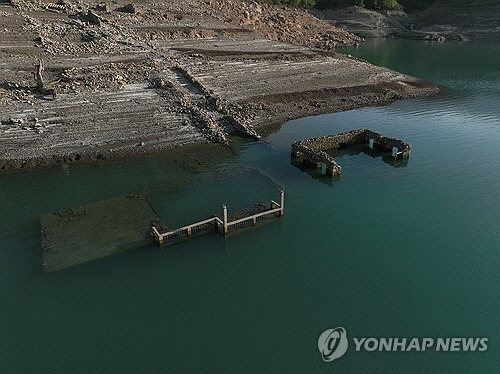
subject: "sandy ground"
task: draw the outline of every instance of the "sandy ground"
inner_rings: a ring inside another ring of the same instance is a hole
[[[194,143],[216,142],[231,147],[228,133],[237,132],[258,140],[268,126],[291,118],[370,105],[390,103],[396,99],[434,94],[438,89],[426,81],[407,76],[336,53],[336,48],[359,43],[362,39],[304,12],[236,0],[212,1],[188,0],[156,3],[152,1],[128,1],[100,2],[63,0],[56,3],[40,0],[1,0],[0,8],[0,168],[7,169],[51,165],[55,163],[126,157]],[[45,81],[56,91],[55,97],[38,93],[33,73],[38,58],[43,60]]]

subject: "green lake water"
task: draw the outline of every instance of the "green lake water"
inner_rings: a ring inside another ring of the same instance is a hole
[[[429,43],[397,40],[369,42],[346,52],[403,72],[428,79],[441,87],[443,93],[431,98],[400,101],[386,107],[375,107],[290,121],[258,143],[238,141],[238,155],[220,151],[218,160],[209,164],[199,157],[200,168],[181,168],[184,151],[91,165],[74,165],[41,170],[0,174],[0,373],[29,372],[46,373],[133,372],[235,372],[440,373],[495,373],[499,372],[500,261],[500,45],[491,43]],[[278,185],[286,190],[285,215],[280,221],[225,239],[216,233],[160,250],[154,245],[50,274],[42,273],[39,214],[144,190],[161,216],[174,227],[220,211],[225,201],[231,211],[256,202],[279,198]],[[413,144],[408,164],[397,168],[365,154],[343,155],[337,161],[343,167],[340,179],[335,181],[291,164],[290,144],[297,139],[340,132],[358,128],[368,128]],[[350,337],[489,337],[487,352],[355,352],[353,345],[341,359],[325,364],[317,348],[318,337],[325,329],[343,326]]]

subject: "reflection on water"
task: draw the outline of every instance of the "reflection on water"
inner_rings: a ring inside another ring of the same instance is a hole
[[[331,176],[325,175],[325,171],[320,168],[314,168],[309,165],[305,163],[300,159],[292,156],[290,160],[290,164],[297,168],[301,171],[309,175],[313,179],[318,181],[331,187],[333,187],[336,181],[340,180],[340,176]]]
[[[399,167],[404,167],[408,165],[409,158],[396,158],[392,156],[391,152],[372,149],[366,144],[354,144],[347,147],[336,149],[328,150],[325,152],[337,159],[347,156],[357,156],[362,154],[370,157],[374,159],[377,158],[381,158],[383,162],[392,166]],[[341,165],[341,161],[337,163]]]
[[[342,159],[346,157],[368,156],[373,159],[380,158],[385,163],[394,167],[406,167],[409,162],[409,158],[394,158],[390,152],[372,149],[366,144],[354,144],[349,146],[341,148],[326,150],[325,152],[335,158],[338,164],[342,167]],[[313,168],[310,164],[304,163],[302,159],[291,156],[290,164],[294,166],[314,179],[333,188],[335,182],[340,180],[341,176],[331,176],[325,175],[325,166],[323,163],[322,168]],[[343,168],[341,172],[345,172]]]

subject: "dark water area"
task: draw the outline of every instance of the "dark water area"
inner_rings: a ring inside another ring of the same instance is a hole
[[[500,223],[500,45],[491,43],[431,43],[399,40],[371,41],[345,52],[436,83],[443,93],[431,98],[400,101],[386,107],[376,107],[293,120],[259,142],[239,142],[237,155],[217,150],[218,162],[207,163],[203,157],[166,153],[122,161],[0,174],[0,297],[0,344],[1,372],[280,372],[405,373],[496,373],[499,367]],[[39,214],[141,191],[145,192],[161,216],[175,227],[219,212],[224,202],[234,211],[255,202],[279,199],[278,187],[286,190],[285,216],[277,222],[225,239],[216,233],[159,250],[155,243],[140,249],[50,274],[42,273]],[[398,167],[361,149],[336,155],[343,172],[335,181],[295,165],[290,158],[290,143],[300,139],[346,131],[365,127],[412,144],[410,161]],[[331,363],[323,363],[316,342],[324,329],[345,326],[349,337],[489,337],[487,352],[355,352],[353,344],[343,357]]]

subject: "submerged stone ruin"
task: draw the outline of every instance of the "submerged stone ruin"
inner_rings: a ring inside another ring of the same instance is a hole
[[[399,139],[387,137],[379,133],[366,129],[359,129],[343,133],[301,140],[293,143],[291,147],[291,153],[292,157],[302,159],[303,162],[317,168],[324,168],[324,174],[332,176],[339,176],[341,172],[341,166],[337,164],[334,158],[325,151],[342,149],[357,144],[366,144],[372,149],[385,152],[391,152],[393,158],[408,158],[411,150],[411,145]]]
[[[127,251],[152,248],[153,239],[160,245],[169,245],[187,240],[212,232],[218,232],[224,236],[237,234],[274,221],[284,214],[284,193],[279,182],[258,169],[241,165],[234,165],[206,175],[194,181],[174,181],[146,193],[138,193],[59,210],[41,215],[41,246],[43,250],[43,271],[48,272],[56,271]],[[231,177],[237,177],[236,182],[243,183],[250,183],[260,190],[269,191],[279,187],[281,198],[268,204],[260,203],[248,205],[254,197],[243,196],[238,190],[225,193],[225,198],[235,208],[230,215],[227,204],[218,214],[213,214],[215,207],[219,208],[220,187],[231,182]],[[191,216],[198,217],[204,214],[208,215],[206,220],[192,223]],[[190,200],[199,200],[193,205],[186,203]],[[207,191],[207,185],[216,187]],[[183,204],[175,206],[179,199]],[[184,226],[174,231],[173,227]]]
[[[60,210],[61,211],[41,215],[41,245],[43,249],[43,267],[45,272],[55,271],[104,257],[149,245],[151,241],[150,231],[152,225],[166,229],[166,225],[152,207],[144,195],[136,194],[98,202],[78,207]]]

